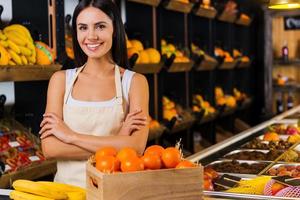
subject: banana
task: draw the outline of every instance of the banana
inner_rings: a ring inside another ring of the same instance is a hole
[[[22,53],[21,52],[19,47],[12,41],[11,40],[7,40],[9,48],[14,51],[18,54]]]
[[[30,42],[29,43],[28,42],[26,46],[27,46],[30,50],[35,51],[35,47],[34,43]]]
[[[40,183],[32,181],[19,179],[19,180],[14,181],[12,185],[14,189],[20,191],[29,193],[42,196],[45,197],[55,199],[59,199],[59,200],[68,198],[67,194],[65,192],[58,190],[53,189],[55,188],[50,188]]]
[[[22,65],[22,60],[20,56],[14,51],[10,49],[8,49],[8,53],[9,53],[12,59],[16,64],[21,65]]]
[[[14,61],[10,60],[9,60],[8,64],[11,65],[16,65],[16,63]]]
[[[0,30],[0,40],[7,40],[7,36],[1,31],[3,30]]]
[[[8,63],[10,59],[10,56],[9,58],[8,53],[4,47],[0,45],[0,65],[8,65]]]
[[[62,190],[66,192],[84,192],[85,194],[85,189],[84,189],[80,187],[67,184],[60,183],[54,182],[42,181],[38,181],[40,182],[37,182],[49,187],[49,188],[53,188],[58,190]]]
[[[29,31],[25,26],[18,24],[15,24],[5,27],[3,31],[5,32],[8,31],[16,31],[20,33],[21,33],[32,42],[33,42],[31,35]]]
[[[8,42],[3,40],[0,40],[0,44],[4,47],[7,48],[8,46]]]
[[[27,65],[28,65],[28,61],[27,58],[23,55],[21,55],[22,64]]]
[[[16,44],[20,46],[24,46],[26,45],[28,40],[26,39],[25,38],[25,37],[17,32],[9,31],[7,32],[5,32],[5,34],[9,40],[13,41]]]
[[[22,55],[27,56],[31,56],[32,55],[32,51],[28,48],[23,46],[19,46],[20,50]]]
[[[34,63],[35,65],[36,61],[36,57],[34,55],[33,57],[33,53],[32,56],[28,57],[26,57],[27,59],[30,63]]]
[[[24,192],[13,190],[15,191],[10,192],[10,199],[19,200],[54,200],[56,199],[44,197],[31,194]]]
[[[68,200],[86,200],[86,193],[84,192],[85,193],[81,192],[67,192],[68,198]]]

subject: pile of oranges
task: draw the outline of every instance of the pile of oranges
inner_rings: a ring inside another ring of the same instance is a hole
[[[119,152],[113,147],[105,147],[101,148],[96,152],[95,157],[95,167],[100,171],[104,173],[125,172],[129,172],[147,170],[151,170],[175,168],[181,168],[196,167],[197,165],[187,160],[183,160],[180,152],[177,148],[173,147],[164,148],[158,145],[152,145],[147,148],[142,156],[138,156],[136,150],[130,147],[121,148]]]

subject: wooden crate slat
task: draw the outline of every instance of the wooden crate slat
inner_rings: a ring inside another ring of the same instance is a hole
[[[139,3],[148,5],[156,7],[158,6],[161,0],[130,0],[128,1]]]
[[[194,4],[192,3],[184,3],[176,1],[171,0],[165,7],[166,9],[185,13],[190,13],[192,9]]]
[[[212,19],[216,17],[217,13],[217,12],[213,7],[210,9],[202,8],[200,5],[199,9],[196,10],[195,13],[198,17],[199,16],[204,17]]]

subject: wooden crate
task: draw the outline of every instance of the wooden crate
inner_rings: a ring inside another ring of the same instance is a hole
[[[149,170],[137,172],[106,174],[99,172],[89,161],[87,164],[87,200],[141,200],[145,199],[150,200],[164,200],[168,199],[185,200],[197,200],[202,199],[203,190],[202,186],[203,178],[203,167],[200,166],[195,168],[174,169]]]

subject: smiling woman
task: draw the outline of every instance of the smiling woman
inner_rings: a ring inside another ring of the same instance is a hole
[[[87,158],[93,154],[100,148],[106,146],[111,146],[117,149],[125,147],[131,147],[141,154],[144,150],[146,143],[149,129],[148,124],[148,106],[149,94],[147,80],[143,75],[135,73],[127,69],[127,60],[125,36],[124,28],[116,5],[110,0],[81,0],[74,11],[72,24],[73,28],[73,44],[77,68],[57,72],[51,77],[48,89],[46,109],[40,130],[43,152],[47,158],[54,158],[58,159],[55,181],[85,187],[85,167]]]

